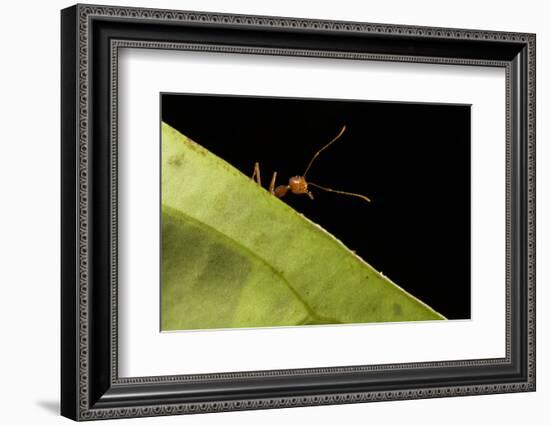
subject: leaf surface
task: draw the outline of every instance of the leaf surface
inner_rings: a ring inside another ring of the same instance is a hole
[[[162,122],[162,199],[161,330],[171,330],[323,324],[440,320],[445,318],[392,282],[352,252],[333,236],[272,195],[238,170]]]

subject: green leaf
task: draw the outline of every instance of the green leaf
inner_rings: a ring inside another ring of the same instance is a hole
[[[161,330],[170,330],[350,323],[437,320],[446,319],[392,282],[352,252],[333,236],[272,195],[238,170],[162,122],[162,253]]]

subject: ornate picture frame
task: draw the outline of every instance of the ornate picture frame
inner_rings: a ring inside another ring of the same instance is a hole
[[[535,391],[535,34],[284,18],[88,5],[77,5],[61,11],[62,86],[62,152],[62,232],[61,333],[62,339],[61,414],[75,420],[85,420],[257,409],[529,391]],[[504,358],[491,358],[313,368],[138,377],[120,377],[118,346],[118,246],[117,97],[119,83],[118,54],[124,48],[192,51],[396,62],[504,68],[506,77],[506,210],[506,335]]]

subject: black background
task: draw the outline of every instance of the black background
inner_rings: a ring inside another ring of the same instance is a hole
[[[367,195],[372,202],[311,188],[316,200],[289,193],[283,200],[329,231],[374,267],[402,287],[450,319],[465,319],[470,317],[470,106],[462,105],[381,102],[174,94],[161,94],[161,119],[251,177],[255,160],[260,163],[263,185],[267,186],[274,170],[278,171],[278,184],[286,184],[289,177],[302,174],[313,154],[336,135],[344,123],[348,129],[339,140],[320,155],[308,173],[307,180],[328,187]]]

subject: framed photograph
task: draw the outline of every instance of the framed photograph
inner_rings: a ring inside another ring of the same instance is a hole
[[[62,85],[62,371],[61,412],[74,421],[528,391],[535,391],[535,35],[487,31],[85,5],[77,5],[61,11]]]

